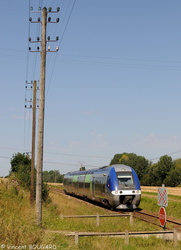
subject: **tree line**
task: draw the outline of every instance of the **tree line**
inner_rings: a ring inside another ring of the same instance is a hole
[[[119,154],[115,154],[113,158],[110,163],[110,165],[117,164],[122,164],[127,165],[135,169],[139,178],[141,185],[148,186],[159,186],[163,185],[172,187],[181,186],[181,159],[173,160],[171,156],[166,155],[162,156],[157,163],[153,163],[146,159],[145,157],[136,155],[135,153],[125,153],[127,152]],[[20,153],[16,153],[18,154],[14,154],[11,160],[11,165],[10,176],[14,176],[18,179],[22,186],[29,189],[30,187],[31,159],[29,155]],[[43,171],[43,182],[45,183],[49,182],[50,183],[63,183],[63,175],[57,170],[51,170],[49,171]],[[44,184],[45,193],[44,194],[46,198],[48,194],[48,190]],[[78,169],[81,170],[86,170],[84,166],[84,169]],[[36,168],[35,170],[35,176],[36,174]],[[36,183],[36,177],[35,180]]]
[[[43,171],[43,180],[44,182],[53,183],[62,183],[63,181],[63,175],[61,174],[60,173],[58,170],[51,170],[49,171]]]
[[[29,187],[30,185],[31,179],[30,181],[31,163],[31,159],[29,155],[30,154],[21,153],[17,152],[19,153],[14,154],[10,162],[11,165],[10,176],[16,176],[25,187]],[[58,183],[64,182],[63,181],[63,176],[64,175],[60,174],[58,170],[52,170],[48,171],[43,171],[43,182]],[[36,174],[36,170],[35,168],[35,172]]]
[[[110,165],[117,164],[122,164],[130,166],[135,169],[142,185],[147,186],[159,186],[163,185],[172,187],[181,186],[181,159],[174,160],[173,161],[171,156],[166,155],[162,156],[157,163],[153,163],[146,159],[142,156],[139,156],[133,153],[124,153],[120,154],[115,154],[113,158],[110,163]]]

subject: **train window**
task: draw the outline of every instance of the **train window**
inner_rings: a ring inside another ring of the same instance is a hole
[[[102,195],[100,194],[105,193],[105,189],[106,181],[107,180],[106,177],[96,177],[95,180],[95,194],[98,195]]]
[[[117,174],[119,185],[123,185],[127,186],[128,185],[133,184],[133,182],[132,173],[130,172],[117,172]]]

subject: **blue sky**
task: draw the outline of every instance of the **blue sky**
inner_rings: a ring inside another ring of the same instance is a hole
[[[34,50],[37,45],[28,43],[28,37],[31,36],[33,41],[40,33],[40,24],[29,24],[29,15],[35,20],[39,14],[29,12],[29,6],[33,6],[36,11],[40,5],[54,8],[58,6],[62,9],[58,14],[51,14],[52,19],[59,17],[61,21],[57,24],[48,24],[47,33],[53,40],[56,36],[60,38],[58,42],[50,44],[52,51],[58,44],[60,48],[58,53],[47,53],[47,60],[44,159],[44,170],[56,169],[63,173],[78,169],[81,164],[89,168],[98,166],[107,165],[116,153],[133,152],[146,158],[158,160],[160,156],[179,151],[171,155],[175,159],[181,157],[181,50],[181,2],[177,0],[172,1],[164,0],[125,0],[75,0],[38,0],[17,0],[11,1],[1,0],[0,19],[1,38],[0,43],[0,70],[1,74],[0,123],[0,176],[6,176],[10,169],[10,159],[14,153],[31,151],[31,109],[25,110],[25,98],[31,98],[31,90],[25,90],[25,81],[39,80],[40,60],[40,54],[27,52],[30,45]]]

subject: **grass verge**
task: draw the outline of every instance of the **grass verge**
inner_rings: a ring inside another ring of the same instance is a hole
[[[155,212],[159,212],[159,208],[160,208],[157,203],[157,195],[155,198],[144,196],[144,194],[143,193],[141,200],[140,207],[145,210]],[[168,200],[168,206],[166,208],[166,212],[168,216],[171,216],[180,219],[181,217],[181,202],[169,200],[169,197]]]
[[[173,242],[165,241],[151,237],[149,239],[137,238],[131,237],[129,246],[126,245],[124,239],[117,237],[79,237],[79,244],[75,245],[73,237],[66,237],[63,235],[63,231],[99,231],[103,232],[116,231],[135,231],[158,230],[156,227],[135,219],[133,225],[130,225],[129,221],[129,217],[125,218],[100,218],[100,226],[96,227],[96,218],[86,219],[61,219],[61,214],[67,215],[90,214],[106,214],[110,212],[102,209],[93,205],[84,203],[80,200],[74,199],[64,195],[56,194],[51,194],[52,202],[43,205],[43,227],[41,228],[37,227],[35,221],[35,208],[29,205],[29,193],[23,190],[18,186],[11,183],[0,183],[0,246],[5,245],[7,249],[22,249],[22,245],[27,247],[23,249],[30,249],[29,246],[34,246],[34,249],[51,249],[51,248],[64,250],[71,249],[87,249],[91,250],[102,249],[106,250],[110,248],[114,250],[143,249],[151,250],[154,249],[165,250],[173,248]],[[176,249],[181,249],[181,241],[178,246]],[[53,232],[53,230],[60,231],[57,233]]]

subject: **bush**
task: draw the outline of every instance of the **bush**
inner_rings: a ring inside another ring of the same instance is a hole
[[[22,153],[18,153],[12,156],[14,157],[11,160],[11,169],[10,174],[11,178],[16,179],[19,184],[20,185],[24,188],[28,190],[30,190],[31,184],[31,160],[29,157],[29,155],[21,154]],[[49,190],[47,185],[44,183],[42,183],[42,200],[45,202],[48,198],[49,194]],[[34,175],[35,191],[36,189],[36,179]],[[34,170],[35,174],[36,174],[36,169]]]

